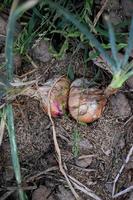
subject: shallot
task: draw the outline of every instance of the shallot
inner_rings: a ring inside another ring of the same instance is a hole
[[[101,117],[103,111],[105,107],[107,101],[105,96],[104,95],[103,91],[95,87],[89,88],[88,85],[88,81],[85,79],[84,79],[80,78],[82,79],[77,79],[71,84],[70,89],[68,103],[69,111],[73,118],[78,121],[80,122],[89,123],[94,121]]]
[[[32,87],[26,90],[23,94],[28,96],[33,97],[37,99],[41,102],[43,109],[47,114],[48,112],[48,102],[50,102],[50,106],[51,116],[54,117],[60,116],[64,114],[67,107],[68,95],[69,95],[70,81],[64,76],[60,76],[62,77],[58,77],[50,79],[45,83],[44,82],[43,86],[38,86],[36,89]]]

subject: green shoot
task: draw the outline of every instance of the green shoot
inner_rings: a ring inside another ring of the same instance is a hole
[[[72,141],[73,145],[72,148],[72,152],[74,156],[74,157],[78,157],[78,156],[80,152],[79,141],[80,143],[80,134],[77,129],[74,129],[72,136]]]
[[[90,39],[91,44],[94,45],[107,61],[109,65],[110,66],[114,66],[115,64],[115,62],[113,58],[111,59],[110,57],[105,51],[100,43],[90,31],[87,26],[86,26],[82,23],[80,23],[80,20],[79,20],[72,14],[67,10],[56,3],[52,2],[54,1],[48,0],[50,1],[46,1],[52,8],[56,9],[59,14],[63,15],[66,19],[73,23],[80,31],[80,32],[84,34],[89,41]]]
[[[69,21],[73,24],[74,24],[76,28],[78,28],[80,32],[86,36],[86,37],[90,42],[101,54],[107,62],[113,75],[113,78],[110,84],[105,91],[105,95],[108,94],[107,96],[112,94],[115,91],[120,88],[127,79],[133,75],[133,66],[132,62],[130,63],[128,63],[128,61],[131,51],[133,48],[133,16],[132,18],[131,25],[130,29],[129,34],[128,44],[126,50],[125,55],[123,60],[118,57],[116,45],[115,36],[114,31],[109,18],[107,17],[106,16],[106,20],[108,27],[109,33],[109,37],[112,53],[112,57],[110,57],[102,46],[101,44],[96,38],[90,31],[88,27],[84,24],[80,22],[80,20],[76,18],[76,17],[63,7],[58,4],[53,2],[54,1],[48,0],[50,1],[46,1],[49,5],[51,7],[55,9],[56,9],[57,12],[62,15]]]
[[[122,65],[123,65],[123,69],[124,67],[127,63],[130,55],[133,48],[133,17],[132,17],[130,29],[129,35],[128,44],[125,54]]]
[[[118,67],[119,69],[120,64],[120,60],[119,60],[116,46],[116,40],[114,32],[113,27],[108,17],[107,15],[105,18],[107,22],[108,20],[107,26],[108,24],[109,35],[111,47],[112,53],[112,55],[116,63],[116,67],[115,69],[113,65],[112,67],[114,72],[117,71]]]
[[[12,81],[13,79],[13,50],[14,36],[14,32],[17,18],[25,11],[35,5],[40,0],[32,0],[22,4],[23,5],[17,5],[19,4],[19,0],[14,0],[12,6],[10,13],[7,29],[7,33],[5,50],[6,64],[7,76],[9,81]],[[18,187],[19,199],[21,200],[25,200],[26,198],[26,197],[21,187],[21,177],[19,160],[17,152],[17,148],[15,132],[14,123],[14,119],[12,105],[10,104],[8,104],[5,109],[6,110],[7,120],[7,126],[10,144],[11,150],[11,154],[13,166],[17,183]]]

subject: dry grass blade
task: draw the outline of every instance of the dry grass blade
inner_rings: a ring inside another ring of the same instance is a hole
[[[116,198],[127,193],[131,191],[133,191],[133,185],[120,192],[116,193],[113,197],[114,198]]]
[[[120,169],[114,181],[112,193],[112,197],[115,198],[124,194],[132,190],[133,190],[133,185],[126,189],[122,191],[115,194],[116,184],[117,183],[119,178],[123,171],[126,165],[129,161],[131,156],[132,156],[133,152],[133,145],[132,145],[129,151],[125,161],[121,168]]]
[[[5,128],[6,120],[6,114],[5,112],[1,118],[0,127],[0,146],[1,146],[3,138]]]
[[[32,175],[28,175],[28,176],[24,178],[24,180],[26,183],[36,181],[34,180],[39,180],[40,178],[41,177],[42,177],[48,173],[53,171],[57,171],[58,169],[58,167],[56,166],[52,166],[54,167],[51,167],[43,171],[37,173],[37,174],[30,176]]]
[[[78,200],[80,199],[78,194],[77,194],[70,181],[63,167],[62,159],[61,154],[61,153],[58,143],[56,133],[55,125],[51,115],[50,104],[50,98],[52,90],[55,85],[60,79],[61,77],[62,79],[62,75],[53,85],[50,90],[48,96],[48,113],[50,121],[51,121],[53,133],[53,137],[55,148],[58,158],[58,162],[60,171],[65,178],[71,191],[76,199]]]
[[[26,56],[32,65],[35,69],[38,69],[38,67],[31,57],[27,54],[26,55]]]
[[[77,189],[88,195],[90,197],[91,197],[96,200],[103,200],[101,198],[96,195],[93,191],[88,188],[80,182],[71,176],[68,177],[71,179],[71,180],[76,189]]]
[[[12,191],[8,191],[4,194],[2,194],[4,195],[0,197],[0,200],[5,200],[13,193],[14,193],[13,189]]]
[[[37,82],[36,80],[24,82],[17,79],[15,79],[14,82],[11,82],[10,85],[14,87],[18,87],[31,85]]]
[[[105,8],[109,0],[105,0],[105,1],[100,10],[97,14],[94,20],[93,25],[95,27],[97,23]]]

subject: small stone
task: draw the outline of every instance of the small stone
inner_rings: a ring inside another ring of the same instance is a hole
[[[132,16],[133,10],[133,2],[130,0],[121,0],[121,4],[123,9],[126,16]]]
[[[129,88],[133,89],[133,77],[130,77],[127,81],[127,86],[128,84]]]
[[[46,62],[50,61],[51,60],[51,56],[48,49],[48,44],[45,42],[47,41],[41,40],[32,48],[32,53],[34,58],[40,61],[45,63]]]
[[[57,195],[58,200],[75,200],[75,199],[70,190],[66,189],[64,186],[60,185],[59,186],[58,188],[59,190],[56,195]]]
[[[122,22],[121,16],[119,16],[116,12],[112,10],[109,15],[111,21],[114,26],[115,24],[115,26]]]
[[[131,115],[131,108],[129,104],[128,100],[124,94],[120,92],[120,93],[115,94],[117,95],[112,96],[110,101],[112,106],[112,109],[115,115],[120,118],[125,119]]]
[[[80,167],[85,168],[89,166],[92,162],[92,157],[85,157],[87,158],[77,159],[76,161],[76,165]]]
[[[82,139],[79,143],[80,152],[85,153],[87,153],[91,148],[92,150],[93,146],[89,140],[87,139]]]
[[[33,192],[32,196],[32,200],[52,200],[55,199],[51,196],[49,196],[51,191],[47,188],[45,186],[41,185],[40,187]]]
[[[107,3],[106,8],[105,6],[105,10],[109,10],[108,11],[112,10],[116,10],[120,8],[120,4],[119,1],[113,0],[109,0]],[[105,0],[101,0],[100,3],[101,7],[105,2]]]
[[[129,199],[127,200],[133,200],[133,191],[130,195]]]
[[[113,184],[111,183],[106,183],[105,186],[108,192],[112,193],[113,188]]]

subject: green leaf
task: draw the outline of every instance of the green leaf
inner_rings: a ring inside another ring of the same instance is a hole
[[[72,81],[74,80],[75,76],[74,75],[74,71],[72,66],[70,64],[68,67],[67,74],[68,78]]]
[[[59,53],[54,50],[52,46],[51,45],[49,49],[50,51],[56,59],[60,59],[64,58],[66,51],[68,48],[68,40],[66,39],[63,44],[59,52]]]
[[[75,128],[72,134],[72,141],[73,145],[72,148],[72,152],[75,158],[76,157],[79,155],[80,151],[79,143],[80,141],[81,136],[80,135],[79,131],[76,129]]]

